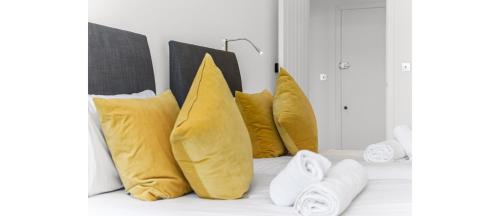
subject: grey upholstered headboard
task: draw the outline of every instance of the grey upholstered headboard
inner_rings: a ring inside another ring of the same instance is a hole
[[[221,70],[226,81],[233,95],[238,91],[242,90],[241,78],[238,63],[234,53],[190,44],[183,43],[175,41],[169,41],[170,63],[170,87],[177,100],[178,104],[182,106],[191,86],[193,80],[205,54],[208,53],[212,56],[216,64]]]
[[[88,23],[88,94],[110,95],[117,94],[128,94],[142,91],[148,89],[156,91],[154,75],[151,58],[146,36],[131,32],[108,27],[92,23]]]

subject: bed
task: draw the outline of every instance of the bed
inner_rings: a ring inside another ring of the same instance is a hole
[[[89,215],[96,215],[183,215],[191,216],[202,215],[295,215],[292,207],[279,207],[272,204],[269,195],[268,187],[271,180],[287,163],[290,157],[284,156],[279,158],[263,159],[254,159],[254,179],[249,192],[242,200],[214,200],[200,199],[193,193],[175,199],[152,202],[145,202],[134,199],[127,195],[123,190],[102,194],[89,198]],[[345,158],[353,158],[363,163],[369,175],[369,181],[367,186],[364,190],[353,202],[343,215],[350,216],[379,215],[411,215],[411,162],[399,162],[380,164],[370,164],[362,162],[361,158],[353,157],[350,151],[344,152],[338,151],[334,154],[322,153],[334,163]]]
[[[272,179],[287,163],[291,157],[284,157],[254,160],[254,178],[250,189],[244,198],[236,200],[211,200],[199,198],[193,193],[174,199],[168,199],[152,202],[141,201],[128,196],[123,189],[94,196],[88,198],[88,207],[89,215],[159,215],[163,216],[174,215],[295,215],[293,208],[289,207],[280,207],[273,205],[269,197],[269,184]],[[88,93],[106,95],[137,92],[148,89],[155,90],[154,75],[146,36],[130,32],[89,23],[89,88]],[[411,215],[411,162],[398,162],[379,164],[370,164],[363,162],[361,151],[331,150],[320,152],[334,163],[346,158],[350,158],[360,161],[365,167],[368,173],[369,181],[367,186],[342,215]],[[182,104],[203,54],[207,52],[213,56],[216,63],[222,70],[225,78],[233,92],[242,89],[240,76],[236,57],[233,53],[173,41],[169,43],[170,49],[170,86],[179,103]]]

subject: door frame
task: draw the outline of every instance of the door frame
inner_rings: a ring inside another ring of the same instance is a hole
[[[362,2],[342,3],[335,5],[335,48],[334,79],[334,101],[333,105],[335,105],[333,118],[336,119],[335,123],[335,134],[337,134],[334,141],[341,149],[345,149],[342,142],[342,79],[341,71],[338,67],[338,65],[341,60],[341,37],[342,33],[341,30],[341,26],[342,10],[353,9],[383,8],[386,9],[386,56],[386,63],[385,67],[386,75],[386,123],[385,121],[386,129],[386,138],[388,133],[387,130],[388,126],[389,110],[393,112],[393,109],[388,109],[389,103],[388,97],[389,93],[388,82],[391,81],[392,83],[392,79],[388,79],[389,75],[387,71],[388,66],[388,47],[389,49],[388,42],[388,21],[387,10],[386,1],[365,1],[367,2]],[[394,103],[392,100],[390,102]]]

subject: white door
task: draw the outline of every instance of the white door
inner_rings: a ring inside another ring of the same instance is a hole
[[[371,7],[369,8],[352,8],[340,10],[340,46],[341,46],[339,67],[341,83],[341,140],[343,149],[363,149],[369,144],[379,142],[385,140],[385,93],[386,89],[385,60],[386,56],[385,51],[385,7]]]

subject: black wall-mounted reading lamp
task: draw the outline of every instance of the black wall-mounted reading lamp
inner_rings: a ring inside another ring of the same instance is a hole
[[[224,50],[227,51],[228,51],[229,46],[229,42],[238,41],[245,41],[249,43],[259,54],[259,55],[263,55],[263,51],[256,46],[252,41],[246,38],[238,38],[234,39],[223,39],[224,45]],[[277,63],[275,63],[275,72],[276,74],[279,70],[279,64]]]
[[[263,51],[256,46],[253,42],[246,38],[237,38],[235,39],[223,39],[224,45],[224,50],[227,51],[228,51],[229,42],[240,41],[245,41],[249,43],[261,56],[263,53]]]

